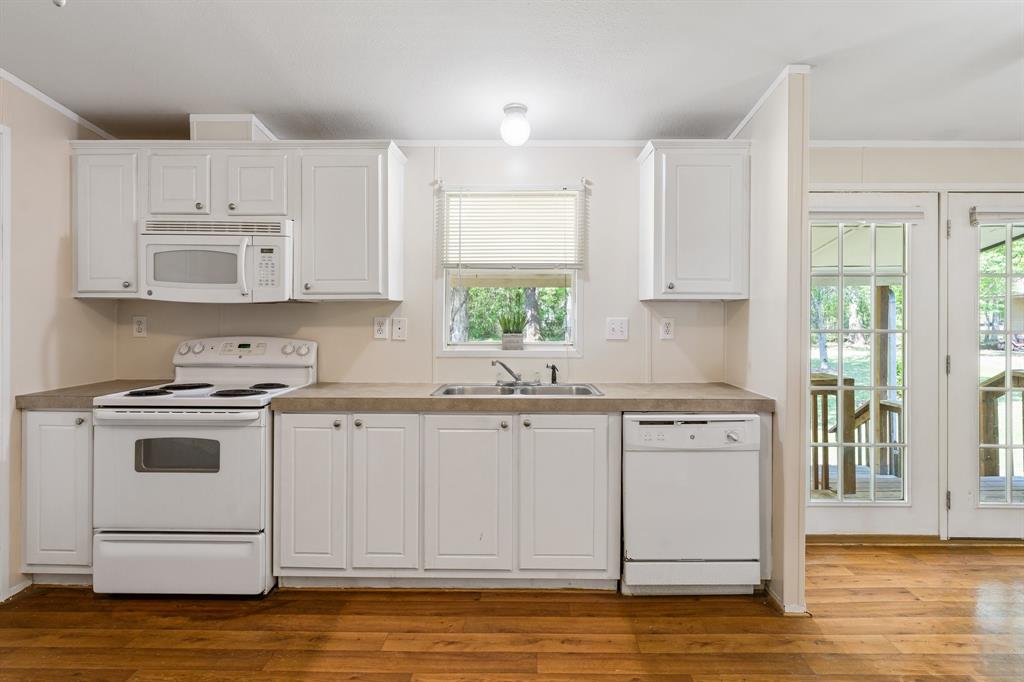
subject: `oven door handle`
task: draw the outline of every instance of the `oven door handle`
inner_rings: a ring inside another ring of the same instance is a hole
[[[138,410],[98,409],[93,411],[94,423],[132,423],[136,424],[144,422],[162,425],[166,424],[199,423],[210,425],[222,424],[230,426],[238,425],[244,422],[250,422],[259,421],[261,414],[261,410],[240,410],[236,411],[216,410],[201,411],[175,410],[160,411],[152,410]]]

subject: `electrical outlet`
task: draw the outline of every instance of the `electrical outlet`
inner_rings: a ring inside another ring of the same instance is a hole
[[[394,317],[391,321],[391,339],[402,341],[407,340],[407,329],[408,323],[407,318],[399,317]]]
[[[385,317],[375,317],[373,327],[373,339],[384,340],[388,339],[389,333],[389,318]]]
[[[624,340],[628,339],[628,334],[629,322],[628,318],[622,317],[610,317],[606,319],[606,340]]]
[[[659,322],[659,338],[662,340],[670,340],[674,339],[674,318],[661,318]]]
[[[132,327],[133,337],[148,337],[148,321],[146,316],[132,316]]]

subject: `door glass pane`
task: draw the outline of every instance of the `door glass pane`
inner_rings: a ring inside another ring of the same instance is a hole
[[[904,382],[904,358],[903,354],[904,342],[904,335],[900,333],[890,333],[888,334],[878,334],[876,338],[875,360],[876,372],[875,386],[902,386]]]
[[[1011,231],[1011,268],[1013,273],[1024,273],[1024,225],[1017,224],[1012,226]]]
[[[1010,451],[1012,481],[1011,488],[1011,501],[1017,504],[1024,503],[1024,450],[1018,449]]]
[[[1007,502],[1006,491],[1006,459],[1004,455],[1007,451],[995,448],[981,448],[979,453],[980,471],[980,500],[984,503],[1003,503]]]
[[[900,447],[884,447],[876,449],[875,499],[881,501],[902,501],[905,497],[904,492],[905,488],[904,481],[904,449]]]
[[[812,383],[818,382],[822,385],[836,385],[839,365],[838,350],[838,335],[834,334],[815,333],[810,335],[810,370],[812,377]],[[815,377],[819,374],[827,376]]]
[[[1024,278],[1018,277],[1011,277],[1009,284],[1009,308],[1008,312],[1010,330],[1016,332],[1024,332]]]
[[[839,302],[837,277],[812,277],[811,284],[810,313],[810,330],[827,330],[838,329],[838,310]]]
[[[838,268],[838,225],[824,225],[816,224],[811,226],[811,269],[833,269]]]
[[[220,468],[220,442],[212,439],[181,437],[161,437],[135,440],[135,471],[142,473],[217,473]]]
[[[1024,433],[1022,433],[1022,427],[1024,427],[1024,420],[1021,419],[1024,414],[1024,395],[1019,391],[1010,391],[1008,394],[1009,422],[1013,445],[1024,445]]]
[[[843,499],[853,501],[871,501],[871,488],[872,452],[873,448],[861,446],[848,446],[843,448]]]
[[[1006,421],[1007,414],[1007,393],[1000,391],[994,391],[984,390],[979,392],[979,429],[980,443],[984,445],[1008,445],[1008,425]]]
[[[811,391],[811,442],[820,443],[838,441],[838,430],[837,391]]]
[[[904,423],[905,418],[903,402],[903,390],[886,390],[874,392],[876,415],[876,429],[874,441],[882,444],[893,443],[904,443],[906,438]]]
[[[901,223],[893,225],[877,225],[875,234],[876,248],[875,265],[876,269],[896,269],[902,271],[904,267],[904,227]]]
[[[844,277],[843,309],[842,314],[843,328],[850,330],[870,329],[872,318],[871,277]]]
[[[842,368],[844,380],[844,385],[851,383],[858,386],[871,386],[871,343],[872,339],[870,333],[848,333],[843,335],[842,358]]]
[[[1006,355],[1005,351],[1006,337],[1002,334],[981,334],[979,340],[979,384],[983,387],[998,387],[1005,386],[1006,372]]]
[[[237,284],[237,254],[233,252],[190,249],[180,250],[158,251],[153,254],[153,279],[158,282],[172,284]]]
[[[904,277],[877,277],[875,283],[875,298],[876,328],[886,330],[899,330],[903,328],[904,289]]]
[[[811,449],[811,470],[810,474],[811,498],[818,500],[833,500],[838,498],[838,448],[819,446]]]
[[[984,225],[979,228],[979,273],[994,273],[1001,274],[1006,272],[1006,228],[1002,225]]]
[[[844,269],[851,268],[869,268],[871,264],[871,224],[852,225],[846,224],[842,225],[843,235],[842,248]]]

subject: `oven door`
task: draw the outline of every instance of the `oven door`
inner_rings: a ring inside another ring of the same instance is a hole
[[[269,495],[270,438],[266,410],[164,410],[124,409],[94,409],[94,526],[96,530],[146,531],[232,531],[253,532],[265,530]]]
[[[253,301],[252,290],[254,283],[254,258],[252,236],[200,236],[143,234],[140,238],[141,271],[144,278],[143,297],[155,300],[210,303],[247,303]]]

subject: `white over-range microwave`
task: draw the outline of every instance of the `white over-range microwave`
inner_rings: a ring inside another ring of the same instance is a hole
[[[252,220],[224,221],[187,219],[175,220],[143,220],[139,241],[140,272],[142,279],[141,297],[154,300],[207,303],[261,303],[290,300],[292,288],[292,242],[293,220]]]

